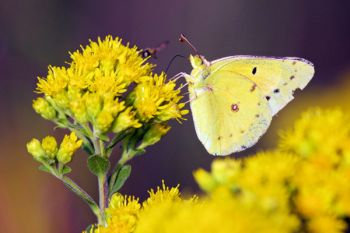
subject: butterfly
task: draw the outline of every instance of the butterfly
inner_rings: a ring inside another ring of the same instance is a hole
[[[190,98],[190,106],[197,136],[208,152],[213,155],[227,155],[244,150],[254,145],[267,130],[273,117],[288,103],[292,100],[295,89],[302,89],[307,85],[314,75],[314,67],[312,63],[304,59],[295,57],[286,57],[234,56],[226,57],[209,62],[198,52],[185,36],[181,34],[180,41],[185,42],[195,51],[195,55],[190,55],[190,62],[193,68],[190,74],[180,73],[177,77],[184,76],[187,82]]]

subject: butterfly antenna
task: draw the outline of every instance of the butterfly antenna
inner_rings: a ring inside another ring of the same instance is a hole
[[[186,43],[195,53],[195,54],[199,55],[199,52],[198,51],[194,46],[186,37],[184,34],[180,34],[179,41],[183,43]]]
[[[166,68],[165,73],[167,73],[170,67],[174,60],[178,57],[184,58],[184,56],[179,54],[178,54],[174,56],[173,56],[171,60],[169,62]]]

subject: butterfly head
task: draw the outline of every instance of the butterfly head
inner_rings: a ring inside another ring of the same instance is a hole
[[[202,80],[209,76],[209,62],[201,55],[190,55],[189,59],[191,64],[193,68],[192,73],[191,71],[191,76],[194,77],[199,78],[197,79]]]

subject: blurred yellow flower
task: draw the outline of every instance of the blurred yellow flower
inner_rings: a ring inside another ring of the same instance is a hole
[[[348,227],[344,219],[350,218],[350,171],[349,154],[350,124],[349,115],[338,109],[329,110],[313,109],[303,114],[301,118],[296,122],[294,128],[284,133],[278,149],[259,153],[242,159],[216,159],[212,164],[210,172],[200,169],[194,172],[194,176],[199,185],[207,194],[196,198],[182,198],[177,187],[168,189],[164,184],[155,191],[151,189],[149,198],[143,202],[133,226],[134,232],[140,233],[157,232],[169,233],[182,232],[228,232],[242,233],[251,232],[318,232],[343,232]],[[112,232],[118,232],[112,225],[105,228]],[[111,214],[110,219],[115,215]]]

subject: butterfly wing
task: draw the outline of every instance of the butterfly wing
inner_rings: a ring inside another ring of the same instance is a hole
[[[314,75],[314,67],[312,63],[304,59],[291,57],[280,58],[249,56],[234,56],[232,57],[228,57],[217,60],[211,62],[211,72],[214,73],[219,70],[222,71],[230,71],[238,73],[246,77],[254,82],[259,87],[263,94],[264,98],[268,99],[269,104],[274,115],[293,99],[293,94],[296,89],[303,89],[308,83]]]
[[[267,101],[259,87],[253,88],[256,84],[247,78],[237,73],[227,70],[218,70],[205,79],[203,87],[195,89],[189,86],[190,96],[193,100],[191,103],[191,109],[195,127],[198,137],[210,154],[219,155],[226,155],[243,150],[255,144],[267,129],[270,123],[272,116],[271,110]]]

